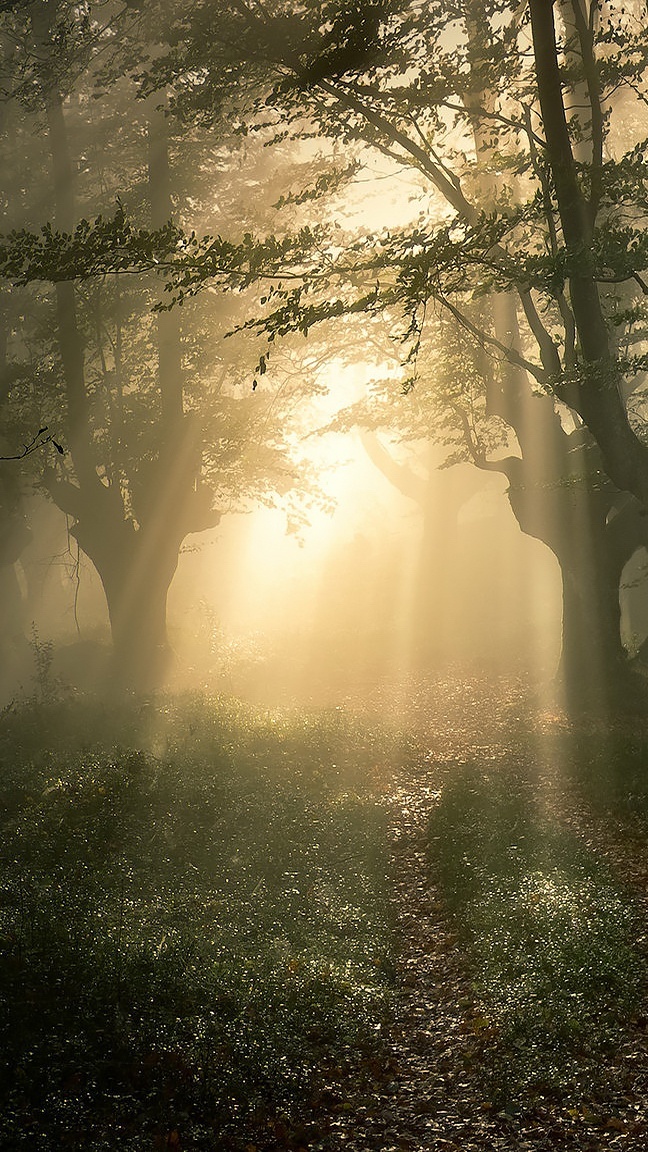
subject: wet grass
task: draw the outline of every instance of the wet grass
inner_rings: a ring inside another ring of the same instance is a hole
[[[2,805],[0,916],[1,1147],[32,1150],[238,1147],[250,1123],[263,1126],[315,1088],[352,1050],[375,1037],[390,1004],[392,966],[386,814],[371,792],[376,766],[398,758],[401,749],[385,732],[372,734],[335,711],[320,717],[254,712],[237,704],[191,698],[163,703],[132,701],[112,706],[80,701],[18,707],[3,714],[0,732],[0,793]]]
[[[635,731],[614,727],[604,733],[594,733],[578,728],[571,732],[562,749],[556,744],[569,770],[570,775],[590,804],[600,813],[625,819],[629,817],[644,827],[648,822],[648,732],[643,724]]]
[[[53,698],[6,710],[0,720],[1,879],[0,888],[0,1023],[2,1027],[0,1147],[10,1149],[232,1149],[307,1146],[318,1138],[295,1127],[308,1101],[321,1100],[361,1053],[379,1054],[381,1029],[391,1012],[394,968],[387,810],[381,801],[393,772],[417,750],[389,729],[336,708],[324,713],[259,710],[224,699],[57,700]],[[503,756],[504,725],[494,745],[476,744],[473,763],[444,761],[441,795],[429,826],[432,865],[462,935],[480,1014],[470,1019],[473,1068],[481,1068],[485,1101],[504,1111],[541,1098],[585,1100],[629,1017],[635,1014],[645,974],[632,900],[601,859],[557,816],[533,771],[533,763],[557,764],[595,808],[642,822],[648,810],[647,745],[639,734],[594,735],[571,729],[540,740],[523,716]],[[462,707],[441,740],[467,743]],[[420,727],[433,740],[436,720]]]
[[[485,1012],[479,1026],[484,1042],[481,1055],[487,1089],[498,1106],[526,1097],[569,1092],[578,1084],[594,1082],[596,1063],[618,1036],[620,1027],[637,1007],[644,966],[633,944],[638,930],[628,893],[620,890],[603,864],[574,833],[557,825],[544,810],[533,782],[525,779],[519,765],[488,770],[480,763],[462,766],[448,779],[430,825],[430,847],[433,864],[465,940],[477,994]]]

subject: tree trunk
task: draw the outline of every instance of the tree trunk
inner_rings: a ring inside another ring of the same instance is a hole
[[[457,597],[456,578],[458,569],[457,544],[459,514],[463,505],[479,490],[474,470],[463,464],[444,471],[438,467],[438,455],[431,447],[425,475],[421,475],[408,465],[398,463],[373,432],[363,431],[361,437],[363,446],[373,464],[398,491],[419,506],[422,520],[420,545],[412,578],[407,634],[408,658],[413,666],[424,672],[450,660],[456,653],[456,639],[463,608]]]
[[[113,644],[113,675],[116,684],[148,691],[158,688],[169,666],[172,654],[168,640],[166,615],[168,591],[177,566],[178,547],[169,547],[163,552],[157,551],[154,565],[146,554],[141,536],[125,524],[118,538],[113,541],[114,547],[110,558],[105,557],[98,567],[108,606]],[[86,551],[90,553],[92,545],[86,544]]]
[[[614,561],[617,541],[606,531],[607,516],[613,501],[613,492],[605,495],[592,484],[592,467],[585,442],[578,443],[563,429],[553,395],[534,393],[524,369],[503,359],[498,372],[484,363],[488,415],[501,417],[516,434],[522,458],[502,462],[501,469],[510,478],[509,501],[521,530],[550,547],[560,564],[563,586],[562,653],[558,675],[572,694],[577,684],[587,693],[596,685],[596,692],[616,676],[625,656],[620,637],[619,578]],[[492,159],[493,142],[490,124],[485,130],[479,113],[482,107],[495,112],[495,93],[484,90],[477,70],[473,90],[466,99],[466,107],[474,112],[473,127],[476,155],[488,165]],[[521,349],[516,297],[511,292],[492,295],[492,321],[496,337],[504,348]],[[528,292],[520,297],[538,343],[545,369],[554,372],[561,370],[558,354]],[[468,5],[467,31],[475,59],[479,59],[480,44],[489,27],[481,4]],[[569,192],[572,234],[578,226],[584,237],[590,225],[576,185]],[[486,211],[494,211],[503,178],[493,176],[482,194]],[[561,148],[570,151],[565,125]],[[590,140],[588,154],[580,159],[591,159],[594,145]]]
[[[602,570],[580,565],[574,567],[566,563],[561,567],[563,595],[562,653],[558,673],[558,680],[569,710],[585,706],[599,710],[616,709],[627,689],[631,674],[626,654],[620,639],[619,583],[614,573],[609,573],[607,580]]]
[[[556,556],[561,570],[563,599],[562,648],[557,677],[567,709],[583,707],[610,708],[617,706],[633,678],[621,637],[620,582],[623,566],[639,545],[645,530],[644,519],[633,510],[610,517],[607,495],[590,488],[585,479],[569,486],[549,485],[539,492],[537,486],[524,485],[521,467],[510,488],[511,506],[522,530],[546,543]]]
[[[582,380],[570,387],[568,402],[580,415],[599,445],[607,473],[619,489],[631,492],[648,508],[648,450],[639,440],[630,426],[621,396],[621,380],[614,354],[596,280],[592,239],[593,217],[580,185],[568,129],[556,43],[553,4],[548,0],[529,0],[537,83],[549,164],[553,178],[566,251],[568,256],[570,298],[583,361]],[[592,91],[592,112],[599,93]]]

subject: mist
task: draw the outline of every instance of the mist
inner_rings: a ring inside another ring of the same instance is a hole
[[[432,0],[299,0],[2,0],[0,11],[0,1146],[8,1152],[391,1152],[645,1148],[648,1141],[648,782],[648,32],[639,0]]]
[[[358,434],[327,434],[308,444],[314,460],[324,470],[322,483],[332,504],[292,529],[282,508],[258,509],[226,517],[216,529],[186,539],[169,595],[168,622],[173,656],[162,688],[177,691],[230,692],[256,702],[331,705],[412,676],[442,676],[459,667],[496,676],[512,669],[540,682],[551,678],[560,652],[560,578],[548,550],[521,533],[509,509],[501,480],[475,481],[466,467],[458,495],[448,471],[436,471],[427,480],[448,524],[434,535],[434,549],[444,581],[435,589],[428,569],[423,603],[419,587],[424,529],[422,511],[396,489],[369,459]],[[108,683],[110,664],[110,626],[102,589],[95,572],[67,534],[65,519],[36,497],[29,511],[37,536],[26,549],[3,596],[3,703],[31,694],[36,687],[38,653],[49,650],[51,675],[61,690],[82,691]],[[390,445],[393,455],[425,473],[426,445],[404,454],[402,446]]]
[[[450,220],[458,188],[425,171],[414,146],[404,156],[358,137],[345,154],[334,131],[299,121],[293,132],[275,134],[251,109],[248,136],[232,115],[246,84],[239,77],[217,118],[193,121],[191,86],[142,97],[133,76],[104,73],[90,51],[88,68],[71,96],[59,91],[44,117],[17,99],[5,111],[23,153],[10,155],[14,180],[23,188],[36,139],[46,201],[30,195],[7,211],[24,283],[7,284],[6,370],[32,382],[27,393],[10,386],[2,479],[7,531],[3,633],[2,701],[28,697],[45,668],[60,689],[233,691],[253,700],[334,701],[413,677],[443,676],[451,669],[494,676],[512,673],[570,708],[580,699],[612,700],[645,641],[641,512],[596,454],[606,449],[592,439],[577,404],[569,406],[560,385],[551,393],[547,340],[559,369],[562,340],[566,374],[575,337],[566,301],[542,331],[541,304],[494,284],[454,282],[431,287],[426,250],[456,244]],[[441,109],[436,131],[449,157],[464,155],[461,179],[485,218],[530,192],[521,174],[511,190],[489,155],[496,145],[469,121]],[[61,231],[45,262],[31,269],[28,237],[49,215]],[[29,54],[48,28],[36,20],[22,48],[37,83],[46,84]],[[448,57],[463,50],[460,32],[449,27],[438,42]],[[114,32],[116,54],[144,34],[137,20],[127,34]],[[609,147],[621,148],[627,108],[622,102]],[[632,386],[626,420],[636,420],[642,389]],[[57,259],[78,270],[77,280],[63,280]],[[501,147],[515,149],[504,124]],[[537,337],[542,373],[529,341]]]

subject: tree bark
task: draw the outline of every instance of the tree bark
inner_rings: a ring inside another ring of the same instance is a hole
[[[633,536],[622,543],[618,534],[608,531],[607,520],[614,503],[614,492],[604,493],[593,485],[595,478],[585,442],[579,443],[563,429],[553,396],[534,394],[526,372],[517,365],[503,360],[497,373],[486,366],[487,412],[504,420],[515,431],[522,459],[501,465],[511,482],[508,499],[522,531],[539,539],[553,551],[562,572],[563,596],[562,654],[558,674],[572,698],[577,684],[589,693],[616,680],[626,659],[620,636],[619,585],[622,567],[636,547]],[[578,237],[579,251],[591,238],[591,206],[584,202],[579,187],[565,118],[554,130],[557,166],[566,221],[565,236]],[[520,349],[516,299],[511,292],[495,294],[492,299],[493,324],[497,340],[505,347]],[[479,109],[495,109],[495,94],[483,91],[476,71],[474,87],[465,104],[474,111],[473,130],[477,156],[490,163],[493,137],[482,130]],[[520,295],[547,371],[555,375],[562,369],[558,351],[527,293]],[[467,21],[468,37],[478,61],[481,40],[488,30],[481,4],[471,4]],[[591,121],[591,139],[581,160],[600,163],[601,125],[600,107],[594,102]],[[485,208],[494,212],[499,188],[496,180],[491,180]],[[546,65],[547,80],[557,85],[563,111],[560,77]],[[575,17],[572,4],[580,5],[581,0],[562,0],[580,28],[580,7]],[[590,285],[595,291],[598,322],[605,325],[593,278]],[[594,96],[594,74],[585,67],[590,80],[585,93]],[[568,308],[562,315],[568,327],[574,327]],[[550,15],[551,4],[544,1],[544,16]],[[589,295],[582,307],[593,307]],[[581,285],[577,291],[579,301],[585,288]],[[571,335],[565,332],[566,349]]]
[[[80,545],[93,562],[100,576],[108,607],[113,645],[113,674],[116,685],[148,690],[158,687],[168,666],[170,655],[167,633],[166,610],[168,591],[177,567],[179,547],[172,539],[166,548],[157,547],[154,555],[147,553],[147,540],[128,522],[94,525],[80,521],[75,529]]]
[[[522,461],[516,473],[511,472],[510,503],[521,529],[551,547],[560,567],[563,593],[562,648],[557,677],[567,708],[587,706],[613,708],[623,701],[623,695],[635,682],[621,638],[620,580],[624,565],[647,538],[646,523],[634,502],[612,514],[606,493],[591,488],[586,476],[568,486],[550,485],[541,494],[535,486],[525,485]]]
[[[585,706],[600,709],[616,710],[632,678],[632,674],[620,638],[619,574],[613,570],[608,573],[602,568],[593,568],[585,573],[582,565],[574,568],[565,563],[561,566],[563,601],[563,643],[558,675],[558,681],[569,709]]]

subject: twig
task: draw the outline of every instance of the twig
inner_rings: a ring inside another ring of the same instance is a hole
[[[29,442],[23,446],[22,452],[12,455],[0,455],[0,461],[14,461],[21,460],[36,451],[51,443],[62,456],[64,454],[64,450],[53,438],[51,434],[45,435],[48,430],[48,426],[43,426]]]

